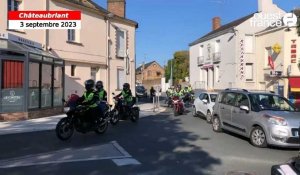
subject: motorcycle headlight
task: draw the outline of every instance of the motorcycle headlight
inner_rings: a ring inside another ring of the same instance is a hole
[[[67,113],[70,109],[70,107],[64,107],[64,112]]]
[[[280,117],[273,116],[269,118],[268,121],[272,124],[282,126],[287,126],[287,122],[284,118]]]

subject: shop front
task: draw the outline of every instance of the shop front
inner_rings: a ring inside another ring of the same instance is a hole
[[[5,38],[0,38],[0,69],[1,67],[0,76],[1,77],[0,84],[0,121],[17,120],[43,117],[58,114],[62,112],[63,106],[62,98],[64,97],[64,61],[48,52],[42,50],[42,45],[33,41],[9,35]]]
[[[297,108],[300,109],[300,77],[291,77],[287,80],[289,80],[289,97],[290,101],[294,103]]]

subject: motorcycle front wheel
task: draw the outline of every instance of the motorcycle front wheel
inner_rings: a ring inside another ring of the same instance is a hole
[[[74,128],[71,122],[70,124],[70,120],[67,119],[69,118],[62,118],[58,123],[56,126],[56,134],[59,139],[64,141],[70,139],[72,136],[74,132]]]
[[[98,134],[104,134],[108,128],[108,122],[104,122],[106,123],[101,123],[98,125],[96,130],[94,131]]]

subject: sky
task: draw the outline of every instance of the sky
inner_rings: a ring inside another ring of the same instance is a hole
[[[136,58],[137,66],[141,65],[143,61],[146,63],[154,60],[163,65],[167,64],[167,60],[172,59],[174,52],[189,49],[189,44],[212,30],[212,18],[216,16],[220,16],[222,25],[250,14],[257,11],[258,7],[257,0],[126,0],[126,18],[133,20],[139,23],[139,27],[136,31]],[[273,0],[274,3],[284,10],[288,12],[299,6],[300,8],[300,0]],[[93,0],[103,7],[106,8],[106,0]]]

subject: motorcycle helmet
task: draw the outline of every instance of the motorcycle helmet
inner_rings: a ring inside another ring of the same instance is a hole
[[[125,91],[130,89],[130,87],[129,83],[124,83],[123,86],[123,90],[125,90]]]
[[[88,80],[86,80],[85,83],[85,89],[88,91],[92,90],[94,88],[95,84],[94,80],[90,79]]]
[[[96,89],[98,90],[102,90],[103,88],[103,82],[101,81],[97,81],[96,84]]]

